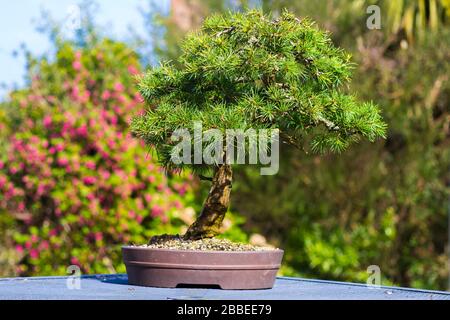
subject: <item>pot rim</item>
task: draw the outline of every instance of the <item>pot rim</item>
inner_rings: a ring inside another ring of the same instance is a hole
[[[266,250],[252,251],[249,250],[245,251],[228,251],[220,250],[222,251],[216,250],[204,250],[182,249],[175,249],[157,248],[153,248],[137,246],[129,245],[124,245],[120,248],[125,249],[150,250],[162,252],[180,253],[184,252],[189,253],[204,253],[227,254],[256,254],[273,253],[277,252],[284,253],[284,250],[278,248]]]

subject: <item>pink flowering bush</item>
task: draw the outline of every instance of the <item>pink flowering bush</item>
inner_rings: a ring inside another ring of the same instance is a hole
[[[189,174],[180,175],[176,174],[165,175],[153,157],[138,139],[133,139],[127,129],[131,116],[142,109],[140,96],[135,90],[134,75],[141,71],[137,55],[123,43],[104,40],[85,49],[77,50],[69,43],[59,45],[54,63],[44,59],[32,61],[29,87],[11,93],[10,99],[2,107],[2,126],[11,133],[0,136],[0,214],[3,228],[7,222],[14,231],[11,236],[18,261],[16,275],[65,274],[69,264],[79,265],[84,273],[124,272],[120,251],[121,245],[129,243],[145,243],[155,234],[180,232],[193,218],[194,193],[192,188],[196,185]]]

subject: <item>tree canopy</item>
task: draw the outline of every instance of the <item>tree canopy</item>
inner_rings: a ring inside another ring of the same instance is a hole
[[[333,45],[329,33],[321,30],[309,19],[301,19],[286,11],[277,17],[266,15],[257,9],[241,13],[230,13],[222,15],[214,15],[206,19],[201,29],[188,35],[182,45],[182,54],[178,61],[182,68],[177,68],[169,61],[151,69],[139,79],[139,90],[149,106],[144,114],[135,118],[132,123],[132,132],[157,149],[162,163],[167,168],[176,167],[170,160],[170,152],[175,145],[170,138],[175,129],[185,128],[192,130],[194,121],[201,121],[203,130],[214,129],[225,130],[230,128],[249,129],[262,129],[279,128],[283,140],[317,152],[340,152],[362,136],[373,142],[377,137],[384,137],[386,128],[377,106],[370,102],[359,102],[355,96],[345,92],[345,85],[350,81],[352,65],[349,54]]]

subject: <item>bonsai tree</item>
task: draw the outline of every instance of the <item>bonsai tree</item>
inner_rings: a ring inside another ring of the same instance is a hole
[[[202,178],[211,180],[212,185],[199,217],[187,230],[184,239],[197,239],[213,237],[219,233],[220,227],[229,206],[232,183],[232,166],[226,161],[209,164],[175,163],[171,156],[177,146],[172,136],[175,131],[183,129],[193,132],[195,123],[201,121],[203,133],[213,129],[224,132],[231,128],[278,129],[280,140],[303,149],[321,153],[330,152],[342,152],[352,143],[363,137],[373,142],[377,137],[385,137],[386,126],[376,105],[370,102],[358,102],[354,95],[346,93],[344,89],[350,80],[352,65],[349,54],[333,45],[328,33],[318,29],[311,20],[298,18],[286,11],[276,18],[265,15],[260,10],[212,16],[206,19],[200,30],[187,36],[183,43],[178,70],[169,61],[152,68],[139,79],[139,90],[148,105],[146,112],[132,120],[132,132],[157,150],[162,165],[169,171],[189,167]],[[212,173],[212,177],[205,177],[206,172]],[[226,158],[225,146],[222,157]]]

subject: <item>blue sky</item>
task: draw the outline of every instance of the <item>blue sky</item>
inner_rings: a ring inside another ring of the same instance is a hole
[[[41,54],[46,52],[51,48],[47,36],[36,31],[36,22],[40,19],[42,9],[48,10],[54,20],[61,22],[67,21],[74,7],[78,4],[78,0],[14,0],[12,1],[2,1],[0,12],[0,84],[6,84],[8,89],[0,88],[0,99],[4,97],[9,88],[15,85],[19,86],[23,84],[23,78],[25,71],[25,61],[23,56],[14,57],[13,52],[19,49],[23,42],[33,54]],[[108,34],[120,39],[126,39],[129,35],[129,25],[139,33],[144,32],[144,21],[138,9],[140,7],[148,7],[149,0],[96,0],[99,9],[95,12],[95,17],[98,24],[104,27]],[[168,0],[157,0],[162,3]]]

